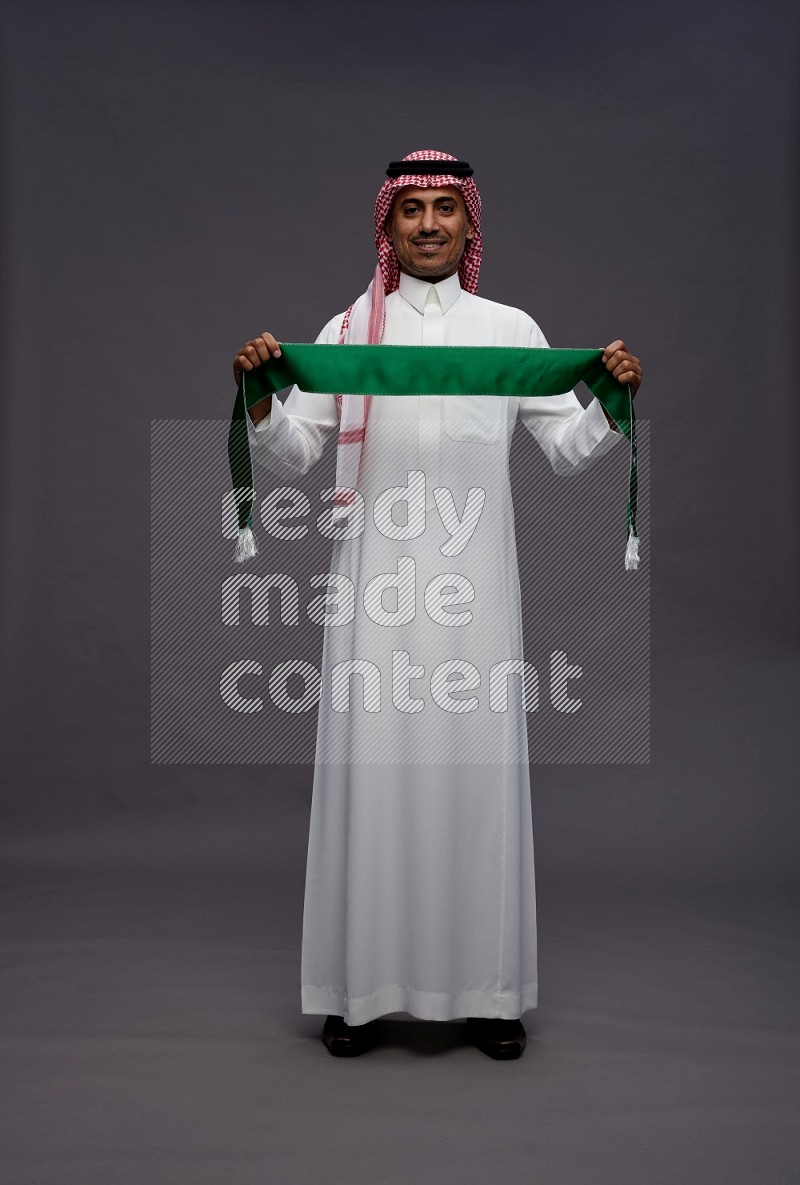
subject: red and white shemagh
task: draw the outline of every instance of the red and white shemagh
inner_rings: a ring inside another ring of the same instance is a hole
[[[384,229],[395,194],[404,187],[456,187],[462,195],[476,235],[467,242],[458,270],[461,288],[476,294],[483,249],[480,226],[481,201],[478,189],[472,178],[459,177],[443,172],[439,174],[414,174],[410,169],[408,174],[386,179],[377,197],[375,208],[375,239],[379,260],[374,276],[367,290],[348,310],[344,317],[339,335],[339,344],[380,344],[385,329],[385,297],[398,288],[400,271],[398,257]],[[348,506],[354,501],[361,453],[372,396],[351,394],[336,396],[340,422],[337,453],[335,508]],[[403,161],[455,161],[456,157],[434,150],[419,150],[404,156]]]

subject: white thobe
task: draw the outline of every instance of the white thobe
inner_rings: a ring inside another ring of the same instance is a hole
[[[491,679],[493,665],[523,661],[520,593],[508,460],[511,438],[518,415],[560,474],[576,473],[619,441],[594,398],[585,410],[573,392],[555,397],[398,396],[372,398],[357,484],[366,510],[362,534],[334,542],[331,572],[346,575],[356,592],[351,615],[325,628],[304,906],[301,998],[303,1013],[335,1014],[356,1025],[395,1011],[434,1021],[476,1016],[512,1019],[537,1006],[538,987],[533,841],[523,675]],[[547,347],[543,333],[526,313],[462,291],[457,275],[433,284],[401,274],[399,290],[387,296],[384,344]],[[270,416],[249,430],[254,460],[283,484],[314,466],[339,425],[335,397],[292,389],[284,404],[274,397]],[[401,503],[377,525],[372,513],[385,490],[414,489],[406,514]],[[400,588],[369,602],[363,600],[370,580],[391,572]],[[335,682],[334,667],[355,659],[363,673]],[[343,314],[336,314],[316,341],[335,344]],[[473,526],[467,537],[457,535],[455,514]]]

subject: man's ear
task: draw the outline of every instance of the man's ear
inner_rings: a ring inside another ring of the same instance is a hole
[[[474,238],[476,233],[475,228],[472,222],[468,220],[468,228],[466,234],[467,241]]]

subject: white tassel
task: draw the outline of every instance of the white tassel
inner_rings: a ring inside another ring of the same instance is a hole
[[[254,557],[258,552],[258,547],[257,542],[251,527],[247,526],[239,530],[235,547],[234,558],[236,562],[242,563]]]
[[[624,564],[626,570],[637,570],[639,565],[639,537],[635,535],[631,530],[627,541]]]

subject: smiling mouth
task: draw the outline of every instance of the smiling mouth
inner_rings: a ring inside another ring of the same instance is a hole
[[[435,253],[446,246],[445,241],[423,241],[414,243],[415,248],[424,253]]]

